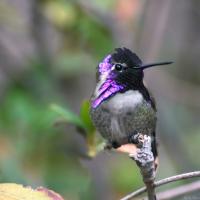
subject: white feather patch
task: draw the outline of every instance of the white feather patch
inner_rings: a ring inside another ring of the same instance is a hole
[[[115,95],[109,100],[108,105],[109,103],[109,108],[114,112],[120,111],[121,109],[129,107],[133,109],[135,107],[143,101],[143,97],[141,93],[139,91],[135,90],[130,90],[124,93],[119,93]]]

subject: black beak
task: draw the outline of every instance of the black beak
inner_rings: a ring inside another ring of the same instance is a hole
[[[164,62],[154,63],[142,65],[138,67],[133,67],[136,69],[144,69],[155,66],[164,65],[168,65],[174,63],[170,61],[171,62]]]

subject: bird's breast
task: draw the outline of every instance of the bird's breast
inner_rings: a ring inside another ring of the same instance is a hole
[[[119,93],[115,95],[106,102],[105,103],[104,105],[106,109],[107,109],[114,115],[118,115],[126,112],[131,110],[132,112],[140,103],[141,105],[143,101],[143,97],[142,94],[138,91],[131,90],[124,93]]]
[[[156,117],[155,112],[150,103],[145,100],[140,92],[135,90],[131,90],[124,93],[118,93],[108,99],[95,109],[92,109],[91,114],[93,120],[96,126],[102,135],[106,138],[112,141],[120,141],[124,138],[127,138],[127,135],[131,134],[135,131],[139,132],[143,132],[145,134],[149,134],[155,129]]]

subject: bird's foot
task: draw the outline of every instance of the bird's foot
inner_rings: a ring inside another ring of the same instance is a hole
[[[120,147],[121,145],[114,141],[110,142],[110,141],[106,143],[104,147],[104,150],[111,150],[112,148],[116,149]]]
[[[130,143],[136,144],[138,148],[141,148],[144,142],[144,135],[140,133],[136,132],[138,133],[135,133],[129,136],[128,141]]]
[[[139,141],[142,141],[142,145],[141,147],[137,149],[137,154],[129,154],[130,157],[135,160],[137,164],[140,168],[141,169],[143,174],[143,178],[145,178],[145,180],[153,180],[155,177],[155,173],[154,158],[153,154],[151,150],[151,137],[146,135],[143,135],[142,140]]]

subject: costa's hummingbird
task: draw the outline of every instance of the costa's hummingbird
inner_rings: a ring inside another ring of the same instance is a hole
[[[155,130],[156,128],[156,107],[154,99],[146,87],[143,82],[144,73],[143,70],[153,66],[170,64],[173,62],[165,62],[149,64],[143,64],[139,57],[128,49],[126,48],[117,48],[114,53],[107,55],[99,64],[97,68],[97,83],[96,88],[91,98],[91,107],[90,112],[92,121],[100,133],[106,140],[109,147],[113,148],[117,148],[124,144],[135,143],[135,137],[138,133],[151,136],[152,142],[152,151],[155,159],[157,156],[157,150]]]

